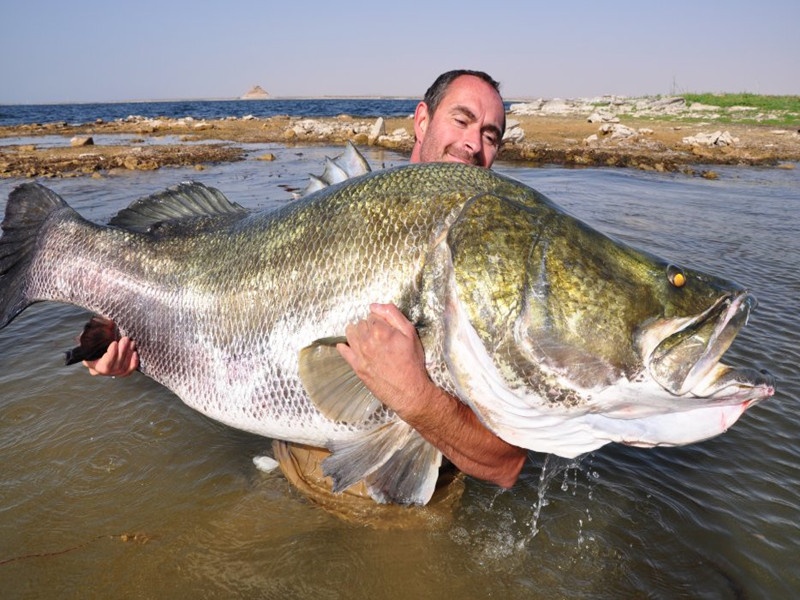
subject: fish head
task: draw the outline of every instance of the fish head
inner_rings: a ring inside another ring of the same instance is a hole
[[[537,442],[521,441],[516,432],[523,420],[569,419],[590,413],[611,415],[632,421],[715,406],[734,405],[747,407],[775,393],[771,376],[752,368],[733,368],[720,362],[757,303],[752,295],[738,284],[675,265],[603,235],[559,209],[528,187],[524,193],[481,195],[465,208],[447,237],[453,262],[451,321],[470,333],[451,333],[446,351],[457,378],[469,382],[458,389],[488,426],[513,443],[538,450]],[[670,432],[660,431],[642,445],[670,444]],[[600,441],[620,440],[624,435],[599,433]]]

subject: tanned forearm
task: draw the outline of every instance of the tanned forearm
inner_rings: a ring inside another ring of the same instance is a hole
[[[428,406],[428,411],[421,413],[409,413],[401,409],[397,414],[418,431],[422,436],[443,453],[458,469],[467,474],[506,488],[513,487],[527,458],[527,453],[524,449],[511,445],[495,435],[482,424],[473,411],[459,400],[431,384],[426,393],[423,402],[414,404]],[[402,402],[391,402],[400,407]]]

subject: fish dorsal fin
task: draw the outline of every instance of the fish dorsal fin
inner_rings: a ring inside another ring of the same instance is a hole
[[[137,200],[112,218],[108,225],[139,232],[149,232],[168,223],[177,223],[189,221],[201,221],[210,226],[219,222],[227,223],[246,216],[249,212],[239,204],[230,202],[220,190],[195,182],[184,182],[156,194]]]
[[[336,349],[337,343],[346,343],[346,337],[330,337],[317,340],[299,352],[299,372],[300,378],[311,400],[325,417],[334,421],[352,423],[364,421],[382,406],[381,402],[371,393]]]
[[[326,156],[324,171],[320,176],[311,174],[309,183],[303,191],[294,196],[298,198],[306,196],[336,183],[371,172],[371,167],[364,157],[349,140],[345,146],[345,151],[332,159]]]

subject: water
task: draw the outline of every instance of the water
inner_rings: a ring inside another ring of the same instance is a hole
[[[345,114],[357,117],[404,117],[413,115],[419,98],[300,98],[293,99],[237,100],[193,100],[146,102],[10,105],[0,104],[0,126],[40,123],[65,122],[69,124],[81,124],[93,122],[98,118],[107,121],[122,119],[132,115],[153,118],[163,117],[168,118],[222,119],[228,117],[243,117],[249,115],[264,118],[280,115],[315,118],[332,117]],[[511,103],[505,102],[507,110]]]
[[[800,538],[800,415],[799,340],[800,242],[795,230],[800,209],[800,170],[721,168],[719,181],[629,170],[537,168],[500,163],[497,168],[532,185],[593,226],[676,262],[740,281],[756,293],[761,304],[730,351],[727,362],[767,366],[779,382],[776,397],[750,410],[727,434],[689,447],[648,450],[609,445],[576,463],[533,454],[511,492],[471,479],[449,523],[413,529],[379,530],[341,521],[302,499],[279,474],[256,472],[251,459],[268,448],[266,440],[216,424],[181,404],[172,394],[139,374],[126,379],[90,378],[82,367],[61,367],[61,351],[68,349],[87,316],[77,309],[53,305],[33,306],[0,334],[0,589],[4,598],[439,598],[789,598],[800,594],[796,547]],[[103,178],[47,181],[83,214],[102,222],[133,199],[189,178],[216,185],[241,204],[265,208],[279,207],[334,148],[288,148],[268,145],[250,148],[255,155],[267,148],[278,157],[273,163],[249,160],[196,172],[174,168]],[[370,148],[366,156],[375,166],[400,164],[404,157]],[[0,181],[0,206],[19,180]]]
[[[331,117],[343,114],[361,117],[404,117],[413,114],[419,99],[391,99],[321,98],[315,99],[216,100],[198,100],[143,102],[7,105],[0,104],[0,126],[36,123],[66,122],[70,124],[80,124],[92,122],[99,118],[108,121],[123,119],[132,115],[154,118],[159,117],[175,118],[192,117],[196,119],[214,119],[252,115],[258,117],[269,117],[279,115],[289,115],[303,117]]]

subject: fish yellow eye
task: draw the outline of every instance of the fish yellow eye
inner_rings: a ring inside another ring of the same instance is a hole
[[[673,286],[678,288],[683,287],[686,283],[687,279],[685,274],[680,268],[670,264],[667,268],[667,276],[670,282]]]

